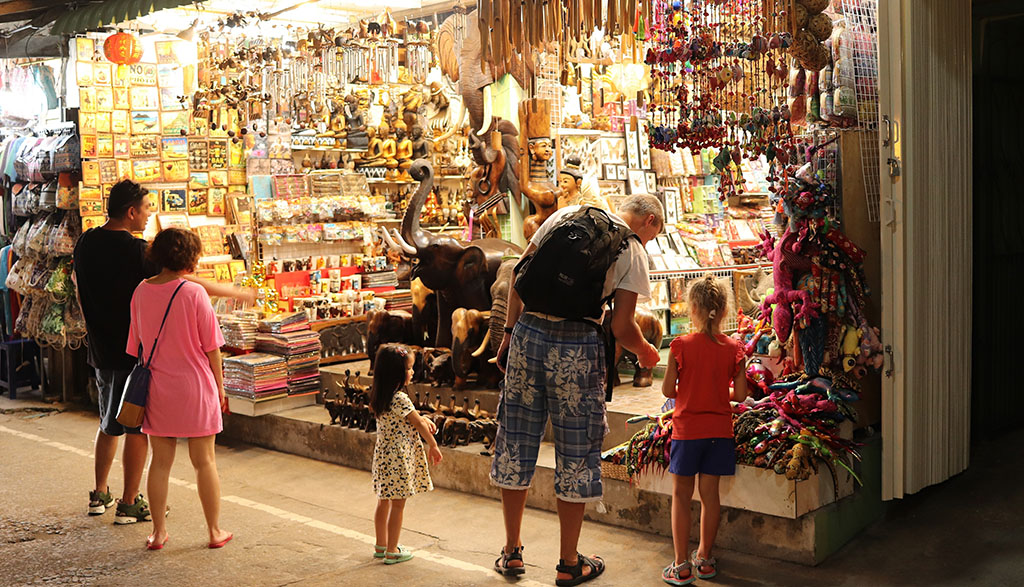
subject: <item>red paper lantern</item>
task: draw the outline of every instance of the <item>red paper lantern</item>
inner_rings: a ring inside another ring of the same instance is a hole
[[[138,39],[127,33],[122,32],[118,32],[107,38],[104,43],[104,54],[107,59],[116,64],[121,65],[129,65],[138,63],[141,59],[142,55],[142,46]]]

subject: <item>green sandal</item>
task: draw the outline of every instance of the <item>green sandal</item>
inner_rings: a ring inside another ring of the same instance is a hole
[[[698,579],[711,579],[717,575],[717,560],[713,557],[706,559],[699,557],[699,550],[694,550],[691,554],[691,561],[692,569]],[[709,573],[703,573],[701,570],[702,567],[711,567],[713,570]]]
[[[403,548],[399,546],[399,551],[395,553],[386,551],[384,563],[390,565],[401,563],[412,559],[414,555]]]
[[[374,545],[374,553],[373,557],[376,559],[384,559],[386,554],[386,546]]]

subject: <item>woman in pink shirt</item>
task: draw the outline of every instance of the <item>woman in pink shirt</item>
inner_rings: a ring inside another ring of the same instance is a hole
[[[153,453],[147,483],[154,527],[146,542],[149,550],[161,550],[169,538],[166,528],[166,507],[170,470],[173,463],[178,438],[188,438],[189,456],[196,471],[198,491],[208,526],[210,549],[224,546],[233,536],[219,527],[220,488],[215,459],[215,435],[222,430],[221,410],[226,406],[222,377],[222,364],[219,348],[225,343],[208,295],[201,286],[184,280],[182,276],[194,271],[201,253],[199,237],[187,230],[173,228],[160,231],[147,251],[150,259],[162,269],[161,273],[140,283],[131,300],[131,321],[127,351],[132,356],[148,357],[155,341],[159,339],[150,366],[152,375],[142,432],[149,435]]]

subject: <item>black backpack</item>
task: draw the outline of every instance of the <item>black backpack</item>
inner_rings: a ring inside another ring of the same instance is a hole
[[[594,207],[585,207],[566,218],[549,232],[539,244],[536,251],[520,260],[515,269],[516,276],[514,286],[523,302],[525,311],[537,312],[571,320],[581,320],[587,318],[600,319],[608,298],[602,296],[607,271],[626,247],[628,238],[640,238],[628,228],[614,222],[604,210]]]

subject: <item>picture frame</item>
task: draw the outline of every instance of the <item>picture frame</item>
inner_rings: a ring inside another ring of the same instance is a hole
[[[209,173],[209,186],[212,188],[225,188],[229,186],[228,177],[228,172],[221,170],[211,170]]]
[[[99,159],[100,177],[100,184],[114,184],[119,180],[117,162],[112,159]],[[109,193],[109,189],[104,189],[105,194]]]
[[[163,181],[163,177],[160,160],[154,160],[146,159],[140,160],[136,159],[132,161],[132,180],[141,183],[154,183]]]
[[[94,43],[93,39],[86,37],[75,37],[76,60],[80,62],[88,62],[92,60],[94,51]]]
[[[117,87],[112,88],[113,104],[115,110],[131,110],[130,94],[129,89],[125,87]]]
[[[95,88],[89,87],[81,87],[79,94],[79,113],[94,113],[96,110],[96,103]]]
[[[79,112],[79,131],[81,135],[90,134],[94,134],[96,131],[96,114],[94,113]]]
[[[661,188],[664,196],[666,225],[674,226],[679,223],[680,213],[680,205],[681,201],[679,187],[669,187]]]
[[[209,159],[208,144],[206,140],[202,140],[188,139],[188,159],[190,167],[197,170],[204,170],[209,168]]]
[[[640,158],[640,165],[642,169],[651,169],[651,155],[649,133],[647,125],[642,122],[638,125],[637,136]]]
[[[629,195],[648,193],[645,174],[642,170],[634,169],[628,169]]]
[[[229,262],[228,264],[230,269],[232,282],[236,279],[238,275],[246,273],[245,261],[236,259]]]
[[[164,212],[187,212],[188,207],[187,198],[187,193],[185,189],[164,189],[160,191],[161,197],[161,202],[160,209]]]
[[[229,263],[218,263],[214,264],[214,269],[217,282],[231,282],[232,280]]]
[[[182,111],[160,112],[160,120],[162,128],[162,134],[166,136],[183,136],[187,135],[190,125],[190,113],[187,109]]]
[[[115,161],[116,167],[116,173],[118,180],[127,179],[131,179],[132,175],[132,162],[128,159],[118,159]]]
[[[96,216],[81,216],[82,230],[84,232],[88,230],[102,226],[105,223],[106,219],[104,215],[100,215]]]
[[[657,235],[656,239],[660,248],[664,254],[669,254],[673,255],[677,254],[677,252],[672,244],[668,235],[664,233]]]
[[[160,113],[157,111],[132,111],[131,116],[131,131],[133,135],[150,134],[159,135],[161,131],[160,118]]]
[[[129,133],[131,129],[130,127],[129,112],[126,110],[115,110],[110,113],[110,129],[112,133],[119,134],[125,134]]]
[[[645,181],[647,188],[648,193],[653,194],[657,192],[657,177],[654,171],[645,171]]]
[[[97,155],[97,136],[93,134],[83,134],[81,137],[81,142],[80,146],[82,158],[95,158]]]
[[[177,111],[186,109],[186,103],[182,103],[178,98],[184,91],[180,88],[170,88],[161,86],[159,90],[159,106],[162,111]]]
[[[627,152],[626,139],[623,137],[601,137],[600,143],[601,147],[601,159],[603,163],[619,165],[627,163]]]
[[[175,160],[171,161],[162,161],[163,169],[164,181],[177,183],[179,182],[184,183],[188,181],[190,177],[190,173],[187,161],[181,160]]]
[[[206,137],[209,132],[209,120],[206,116],[191,117],[189,136],[194,137]]]
[[[618,181],[618,170],[617,165],[613,164],[603,164],[604,172],[604,179],[608,181]]]
[[[95,110],[98,112],[108,112],[114,109],[113,89],[109,87],[98,87],[93,89],[95,97]]]
[[[627,162],[629,168],[634,169],[640,169],[641,165],[639,151],[637,135],[636,129],[630,128],[626,130]]]
[[[210,185],[209,172],[203,171],[191,171],[188,183],[190,188],[195,189],[207,189]]]
[[[79,86],[92,86],[94,81],[93,74],[93,62],[84,62],[80,61],[76,63],[76,81]]]
[[[96,157],[101,158],[114,158],[114,145],[113,136],[109,134],[100,134],[96,136]]]
[[[128,66],[128,74],[127,78],[130,86],[157,86],[157,73],[156,64],[152,63],[138,63]]]
[[[98,161],[93,160],[91,161],[82,161],[82,169],[83,183],[88,186],[96,186],[100,185],[100,166]]]
[[[97,86],[111,86],[112,80],[112,74],[111,63],[93,62],[93,84]]]
[[[210,188],[207,194],[207,207],[206,214],[212,216],[225,216],[225,199],[228,191],[226,187],[223,188]]]
[[[160,110],[160,97],[158,89],[155,87],[139,86],[141,87],[132,87],[129,89],[130,95],[131,110]]]
[[[102,198],[94,199],[83,199],[79,198],[79,212],[81,216],[100,216],[104,215],[104,203]]]
[[[190,215],[204,215],[207,213],[208,191],[207,189],[190,189],[188,191],[188,211]]]
[[[187,160],[189,155],[189,146],[187,137],[163,137],[160,139],[161,147],[161,158],[164,160]]]
[[[231,192],[226,197],[226,210],[228,213],[228,219],[231,223],[246,226],[251,225],[252,213],[252,206],[253,200],[246,194],[239,192]]]
[[[621,164],[616,166],[617,170],[617,177],[619,181],[628,181],[629,176],[628,175],[628,169],[625,164]]]
[[[171,64],[180,64],[180,59],[178,56],[176,48],[178,41],[157,41],[155,43],[156,61],[158,65]]]
[[[227,169],[229,156],[228,145],[229,141],[223,140],[210,140],[208,143],[209,169]]]
[[[112,112],[98,112],[95,114],[96,118],[96,125],[95,129],[97,133],[112,133]]]
[[[169,228],[181,228],[186,230],[190,229],[189,223],[187,215],[179,213],[163,213],[156,216],[161,230]]]
[[[154,136],[131,136],[131,158],[154,158],[159,157],[159,144],[158,137]]]

